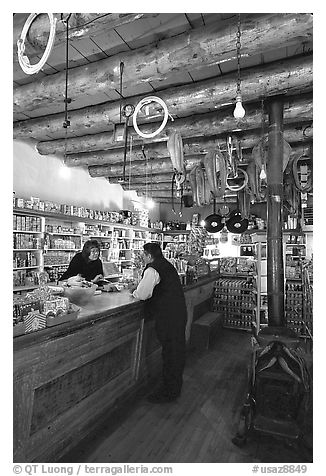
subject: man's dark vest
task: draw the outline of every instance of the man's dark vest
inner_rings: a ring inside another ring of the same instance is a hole
[[[152,267],[160,274],[160,283],[154,287],[153,293],[151,298],[145,301],[145,312],[147,316],[153,316],[157,323],[165,323],[170,326],[177,325],[185,325],[187,318],[187,311],[183,289],[177,271],[169,261],[162,257],[154,260],[154,262],[148,264],[145,269]]]

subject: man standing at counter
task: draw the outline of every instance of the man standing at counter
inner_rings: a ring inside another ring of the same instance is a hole
[[[148,398],[149,402],[156,403],[170,402],[177,399],[180,394],[183,380],[183,373],[185,362],[185,328],[187,320],[187,311],[183,289],[177,272],[173,265],[163,257],[162,251],[158,243],[145,243],[144,248],[144,260],[146,265],[141,280],[133,293],[134,298],[145,301],[145,316],[155,318],[155,327],[158,339],[162,346],[162,383]]]

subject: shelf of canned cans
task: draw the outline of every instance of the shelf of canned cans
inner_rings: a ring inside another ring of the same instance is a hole
[[[253,292],[254,288],[254,281],[253,277],[238,278],[237,276],[225,278],[223,277],[218,278],[215,283],[214,289],[213,306],[214,310],[223,313],[223,327],[234,328],[245,330],[251,330],[253,321],[256,319],[256,298]]]
[[[286,325],[302,337],[311,337],[313,333],[312,303],[308,299],[304,299],[301,282],[287,282],[286,285],[285,313],[286,321]]]

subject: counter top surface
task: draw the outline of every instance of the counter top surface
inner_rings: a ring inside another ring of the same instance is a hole
[[[92,324],[97,320],[104,318],[109,318],[122,313],[139,309],[141,311],[143,307],[143,302],[134,298],[128,290],[110,293],[102,292],[102,294],[93,296],[85,306],[81,307],[76,319],[56,326],[50,327],[31,333],[18,336],[14,338],[14,350],[23,347],[69,334],[79,328]],[[184,287],[185,294],[191,290],[204,285],[216,279],[217,275],[214,273],[199,279],[195,282]]]

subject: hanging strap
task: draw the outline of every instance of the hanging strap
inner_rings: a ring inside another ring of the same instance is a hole
[[[174,207],[174,187],[175,177],[176,173],[174,171],[172,178],[172,184],[171,193],[172,209],[173,213],[176,214]]]

